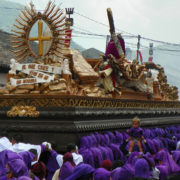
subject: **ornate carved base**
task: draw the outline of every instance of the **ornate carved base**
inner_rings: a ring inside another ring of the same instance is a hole
[[[38,144],[44,141],[56,142],[58,151],[63,153],[67,144],[71,142],[79,143],[80,137],[95,131],[100,131],[98,132],[117,130],[123,131],[131,126],[131,121],[134,116],[140,116],[142,127],[169,125],[176,124],[180,124],[180,102],[150,101],[130,100],[106,98],[79,97],[75,96],[44,95],[43,95],[4,95],[0,96],[0,130],[7,130],[9,136],[20,132],[24,137],[25,142],[28,142]],[[7,113],[14,105],[19,106],[19,105],[28,106],[34,106],[39,113],[39,117],[21,116],[8,117]]]

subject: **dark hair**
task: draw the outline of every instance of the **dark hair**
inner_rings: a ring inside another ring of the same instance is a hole
[[[23,138],[22,134],[16,134],[12,136],[12,139],[17,141],[15,142],[23,142]]]
[[[46,167],[43,162],[38,162],[31,167],[31,172],[34,174],[41,180],[46,176]]]
[[[51,154],[52,153],[48,150],[43,151],[40,155],[39,160],[39,161],[43,162],[46,166],[47,165],[49,158]]]
[[[72,150],[76,150],[76,145],[72,143],[69,143],[67,146],[67,152],[71,152]]]
[[[112,169],[112,170],[116,169],[118,167],[122,167],[124,164],[125,163],[121,160],[116,160],[113,162]]]
[[[38,154],[37,155],[37,150],[35,149],[30,149],[29,152],[33,153],[36,157]]]

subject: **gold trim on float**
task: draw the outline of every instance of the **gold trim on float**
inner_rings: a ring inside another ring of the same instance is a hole
[[[39,117],[40,113],[41,112],[37,111],[35,106],[25,106],[22,105],[18,106],[13,106],[10,111],[7,112],[7,116],[10,117]]]
[[[0,95],[0,107],[4,107],[23,106],[47,107],[75,107],[96,108],[130,108],[139,109],[137,108],[147,109],[152,108],[150,109],[169,108],[180,108],[180,102],[162,101],[151,101],[131,100],[125,100],[106,98],[99,98],[70,96],[52,95],[34,95],[30,95],[26,94],[28,95],[18,95],[20,96],[12,95]]]

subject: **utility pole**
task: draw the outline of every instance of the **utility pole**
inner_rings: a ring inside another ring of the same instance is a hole
[[[70,17],[70,14],[71,16],[74,12],[74,8],[65,8],[66,12],[66,13],[68,16],[68,18],[66,18],[66,22],[67,22],[69,26],[73,26],[73,18]]]
[[[152,62],[153,60],[153,43],[150,43],[149,46],[149,57],[148,62]]]
[[[68,17],[66,17],[66,27],[68,27],[69,29],[64,32],[67,33],[66,38],[67,38],[71,39],[72,33],[72,29],[70,29],[71,26],[73,26],[73,18],[69,17],[74,13],[74,8],[65,8],[66,12],[66,15],[67,13]],[[70,46],[70,40],[65,40],[65,43],[69,44],[67,45],[65,46],[68,47]]]

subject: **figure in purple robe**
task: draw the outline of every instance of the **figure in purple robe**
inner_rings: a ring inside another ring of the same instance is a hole
[[[43,142],[45,143],[41,144],[41,154],[39,160],[40,161],[42,161],[46,166],[46,180],[51,180],[55,171],[61,167],[63,162],[63,157],[62,155],[57,153],[54,149],[51,148],[51,144],[47,142]]]
[[[28,176],[26,177],[30,176],[28,174],[28,169],[25,164],[23,160],[19,159],[12,159],[14,160],[10,160],[7,164],[7,172],[11,172],[9,174],[13,175],[12,176],[12,177],[16,177],[17,178],[23,176]]]
[[[110,178],[111,172],[103,168],[99,168],[95,170],[93,175],[93,179],[96,180],[110,180]]]
[[[168,169],[168,173],[170,174],[174,173],[178,173],[180,172],[180,168],[172,158],[170,154],[165,150],[163,149],[161,150],[157,153],[156,154],[154,158],[159,162],[159,165],[163,165],[167,167]]]
[[[68,162],[65,162],[62,166],[60,170],[59,179],[60,180],[64,180],[70,176],[71,176],[75,167],[74,166],[73,167],[71,163],[67,161]]]
[[[122,167],[119,167],[113,170],[111,173],[112,180],[128,180],[134,177],[135,172],[133,168],[133,167],[128,164]]]
[[[31,167],[31,164],[33,160],[35,157],[35,156],[32,152],[28,151],[23,151],[25,152],[21,152],[17,154],[20,155],[25,163],[28,169],[32,168]]]
[[[73,180],[80,179],[78,180],[82,179],[86,179],[84,178],[89,179],[91,176],[92,178],[93,171],[94,173],[94,169],[93,167],[89,165],[84,163],[80,163],[80,164],[76,166],[71,176],[70,176],[65,180]]]
[[[119,58],[120,60],[120,55],[119,54],[116,46],[113,39],[111,38],[108,44],[106,49],[105,56],[107,56],[111,54],[118,60]],[[124,53],[124,57],[125,55],[125,44],[124,40],[120,34],[118,35],[118,39],[119,41],[121,46]]]
[[[46,174],[46,167],[44,163],[42,162],[38,162],[34,164],[31,168],[31,172],[41,180],[43,180],[45,178]]]
[[[139,159],[137,159],[134,165],[135,169],[135,176],[141,178],[150,178],[151,176],[151,174],[149,166],[147,161],[143,158]]]

